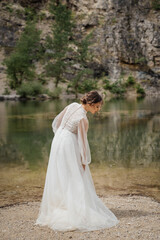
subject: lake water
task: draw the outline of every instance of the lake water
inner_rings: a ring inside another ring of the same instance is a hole
[[[96,169],[101,169],[101,173],[105,176],[107,172],[113,173],[115,171],[114,180],[117,176],[116,182],[123,184],[128,180],[121,181],[125,174],[134,171],[134,179],[136,179],[145,174],[146,178],[144,185],[155,185],[150,188],[156,188],[156,194],[159,194],[160,187],[159,183],[160,169],[160,98],[146,98],[142,99],[127,100],[121,99],[114,99],[105,102],[99,114],[92,115],[88,112],[89,125],[88,138],[90,145],[92,157],[92,166],[94,174],[96,175]],[[51,125],[54,118],[70,101],[65,101],[55,100],[53,101],[28,101],[24,102],[14,101],[8,101],[0,102],[0,163],[1,169],[5,170],[7,175],[9,169],[21,166],[29,171],[34,171],[42,168],[46,169],[49,156],[50,148],[53,135]],[[152,177],[152,181],[148,179],[146,172]],[[118,174],[119,172],[123,173],[121,177]],[[130,181],[135,183],[135,180],[130,179]],[[116,169],[122,169],[116,172]]]

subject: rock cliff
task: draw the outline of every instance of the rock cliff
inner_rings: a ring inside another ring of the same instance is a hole
[[[90,64],[94,70],[95,76],[99,77],[105,74],[113,81],[114,81],[120,78],[126,79],[130,73],[142,84],[148,94],[160,92],[160,11],[153,6],[153,0],[75,0],[67,0],[66,3],[74,12],[77,26],[77,33],[84,35],[90,32],[93,32],[93,36],[91,50],[94,56],[93,60]],[[47,10],[48,2],[44,0],[41,1],[31,0],[26,1],[22,0],[16,1],[1,1],[0,6],[0,12],[1,16],[0,25],[0,56],[1,60],[13,49],[21,31],[24,29],[26,18],[24,12],[25,6],[31,6],[41,13],[45,13],[44,16],[39,23],[39,27],[42,31],[42,40],[45,39],[46,34],[50,31],[50,24],[52,20],[49,15]],[[5,77],[4,65],[0,65],[0,69],[1,73],[0,77],[1,87],[1,91],[4,87]]]

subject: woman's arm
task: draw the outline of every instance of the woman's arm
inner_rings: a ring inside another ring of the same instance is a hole
[[[90,151],[87,137],[88,126],[88,122],[85,118],[81,119],[78,125],[78,143],[80,151],[81,157],[82,165],[85,171],[85,165],[89,164],[91,161]]]
[[[52,123],[52,127],[54,134],[55,134],[61,123],[64,115],[66,113],[68,106],[67,106],[63,109],[64,110],[60,112],[54,119]]]

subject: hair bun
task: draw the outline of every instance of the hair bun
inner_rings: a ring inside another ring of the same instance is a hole
[[[85,103],[86,105],[87,101],[84,97],[83,102],[84,105]]]
[[[101,95],[98,95],[100,94],[96,91],[91,91],[87,93],[80,99],[80,100],[82,104],[92,104],[103,101]]]

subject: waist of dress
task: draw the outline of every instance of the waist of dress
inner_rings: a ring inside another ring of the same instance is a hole
[[[72,134],[77,135],[77,131],[69,128],[66,126],[62,127],[64,126],[60,126],[59,129],[61,131],[67,132]]]

